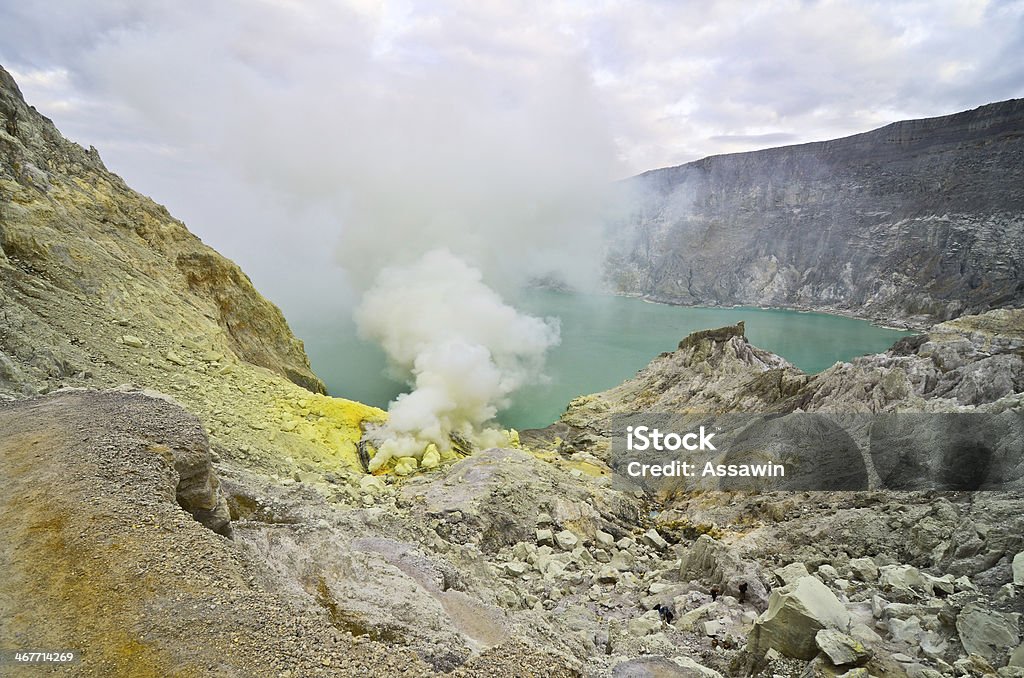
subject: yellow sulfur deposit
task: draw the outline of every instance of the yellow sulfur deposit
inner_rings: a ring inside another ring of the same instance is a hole
[[[275,442],[282,442],[292,457],[307,457],[326,469],[346,466],[349,470],[362,470],[358,453],[358,446],[364,424],[384,422],[387,414],[380,409],[349,400],[304,392],[300,397],[289,397],[276,400],[275,418],[279,418],[281,434],[275,435]]]

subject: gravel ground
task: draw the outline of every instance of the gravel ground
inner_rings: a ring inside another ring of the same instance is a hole
[[[174,501],[177,473],[157,451],[204,437],[196,419],[181,409],[140,394],[73,392],[0,406],[0,586],[0,633],[5,649],[73,649],[85,652],[81,664],[55,669],[55,673],[88,676],[431,675],[428,667],[412,654],[346,636],[328,624],[321,611],[259,588],[260,570],[242,547],[200,525]],[[7,668],[14,675],[38,675],[40,667]]]

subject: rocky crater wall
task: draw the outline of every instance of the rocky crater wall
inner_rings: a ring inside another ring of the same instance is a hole
[[[712,157],[675,167],[649,171],[624,183],[631,196],[631,214],[611,232],[606,274],[611,286],[620,292],[676,304],[745,304],[830,310],[917,326],[994,308],[1024,304],[1024,165],[1024,101],[1019,98],[940,118],[899,122],[873,131],[836,140]]]

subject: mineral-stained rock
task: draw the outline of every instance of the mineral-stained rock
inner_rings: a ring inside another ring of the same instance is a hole
[[[956,620],[956,628],[963,647],[968,652],[991,660],[1004,655],[1016,646],[1020,641],[1018,626],[1019,615],[991,610],[979,603],[969,603],[961,611]]]
[[[862,643],[840,631],[826,628],[818,631],[814,638],[819,649],[827,655],[833,664],[839,666],[860,664],[867,661],[873,654]]]
[[[846,631],[850,624],[850,616],[844,606],[827,587],[814,577],[805,577],[792,584],[772,591],[767,609],[757,620],[748,638],[748,650],[757,655],[762,655],[770,648],[774,648],[786,656],[811,660],[818,652],[815,638],[818,631],[828,628]]]

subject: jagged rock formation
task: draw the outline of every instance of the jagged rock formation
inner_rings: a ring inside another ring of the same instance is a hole
[[[1019,98],[940,118],[899,122],[873,131],[836,140],[711,157],[679,166],[647,172],[626,182],[636,206],[629,220],[611,234],[607,272],[610,283],[620,291],[667,303],[765,305],[835,311],[919,327],[960,315],[1024,304],[1024,191],[1024,101]]]
[[[1003,309],[938,324],[926,334],[901,340],[888,352],[838,364],[817,375],[808,375],[754,346],[735,327],[695,333],[680,342],[680,349],[657,357],[633,379],[607,391],[573,400],[559,422],[543,431],[523,432],[522,439],[537,447],[549,446],[568,458],[615,461],[610,449],[614,414],[643,412],[708,413],[763,412],[775,415],[803,411],[840,421],[896,413],[969,413],[1019,425],[994,431],[999,444],[1012,446],[1016,467],[1000,469],[1014,490],[1002,492],[670,493],[662,496],[655,524],[662,535],[680,542],[678,581],[712,594],[712,598],[674,598],[675,628],[698,628],[724,646],[745,647],[726,668],[727,676],[762,670],[775,675],[836,675],[859,669],[867,675],[978,675],[989,672],[1011,677],[1021,670],[1010,655],[1019,644],[1022,597],[1013,583],[1012,565],[1022,548],[1024,437],[1018,427],[1024,420],[1024,311]],[[925,475],[935,471],[931,463],[958,439],[931,426],[911,431],[927,444],[905,442],[899,460]],[[880,463],[869,465],[874,484],[887,472]],[[924,461],[907,459],[907,449],[928,456]],[[742,615],[753,608],[757,620]]]
[[[977,316],[969,316],[936,325],[928,333],[902,340],[885,353],[857,358],[848,363],[838,363],[817,375],[807,375],[777,356],[750,344],[736,328],[697,332],[684,339],[676,351],[660,355],[632,379],[604,392],[573,399],[562,418],[545,435],[527,434],[523,440],[535,440],[556,435],[606,457],[612,413],[701,411],[719,413],[786,413],[794,411],[860,413],[899,412],[960,412],[966,406],[991,414],[1024,408],[1024,310],[1001,309]]]

